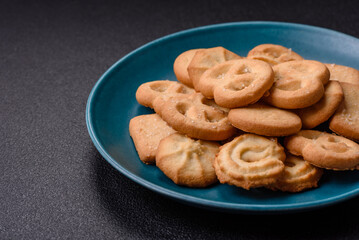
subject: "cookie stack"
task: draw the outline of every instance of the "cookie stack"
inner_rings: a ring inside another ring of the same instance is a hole
[[[136,100],[142,105],[154,109],[155,114],[138,116],[130,120],[129,130],[140,158],[145,164],[155,164],[176,184],[191,187],[206,187],[218,182],[237,186],[246,189],[264,187],[274,190],[297,192],[310,188],[317,187],[324,170],[353,170],[359,168],[359,146],[355,141],[359,141],[359,70],[335,64],[324,64],[318,61],[306,60],[290,49],[279,45],[263,44],[252,49],[246,57],[242,57],[222,47],[189,50],[179,55],[174,62],[174,72],[179,82],[164,80],[143,83],[136,92]],[[330,128],[335,134],[311,130],[321,124],[328,121]]]

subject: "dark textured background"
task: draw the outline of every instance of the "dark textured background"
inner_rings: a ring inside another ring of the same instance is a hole
[[[0,239],[173,239],[359,239],[359,230],[357,218],[359,211],[358,197],[334,206],[309,212],[280,215],[236,215],[217,213],[186,206],[163,197],[144,188],[121,175],[102,158],[93,145],[87,132],[85,121],[85,108],[88,95],[98,78],[115,62],[129,52],[150,41],[168,34],[194,27],[211,24],[236,21],[265,20],[303,23],[333,29],[359,37],[359,19],[355,1],[276,1],[259,1],[255,0],[237,1],[147,1],[130,0],[118,1],[0,1],[0,214]]]

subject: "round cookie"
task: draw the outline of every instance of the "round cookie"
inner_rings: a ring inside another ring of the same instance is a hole
[[[221,183],[226,183],[247,189],[269,185],[274,183],[279,175],[281,174],[284,168],[284,161],[286,157],[283,148],[276,142],[260,136],[252,134],[244,134],[234,139],[230,142],[220,147],[220,150],[215,159],[214,163],[214,167],[218,178]]]
[[[232,125],[239,129],[244,131],[261,135],[270,136],[287,136],[296,133],[300,131],[302,125],[301,120],[296,114],[289,111],[269,106],[260,103],[256,103],[246,107],[233,109],[229,110],[228,118]]]
[[[298,133],[289,137],[286,137],[284,143],[287,150],[294,155],[301,155],[305,160],[318,167],[335,170],[343,170],[354,169],[359,163],[359,145],[356,143],[344,137],[328,133],[311,130],[303,130]]]
[[[329,128],[336,133],[346,137],[352,139],[359,141],[359,85],[343,82],[339,82],[342,88],[344,93],[344,99],[330,121]]]
[[[212,142],[192,139],[180,133],[175,133],[161,140],[156,155],[156,166],[168,177],[176,184],[191,187],[206,187],[218,181],[213,166],[213,162],[219,150],[219,144]]]
[[[195,92],[194,89],[188,87],[178,82],[166,80],[160,80],[156,81],[148,82],[140,85],[136,92],[136,99],[138,102],[140,104],[147,107],[153,108],[153,102],[156,98],[160,96],[163,97],[175,95],[187,95],[191,94]]]
[[[224,62],[216,65],[203,73],[197,86],[197,88],[202,94],[208,98],[214,98],[215,102],[220,106],[228,108],[242,107],[256,102],[270,89],[273,83],[274,79],[273,71],[269,64],[262,61],[249,59],[238,59]]]
[[[310,129],[315,127],[328,120],[334,113],[339,106],[343,99],[343,93],[342,88],[339,83],[340,82],[334,81],[329,81],[329,83],[325,86],[325,90],[324,95],[320,101],[309,107],[297,110],[296,112],[302,121],[303,128]]]
[[[241,57],[234,53],[222,47],[213,47],[215,48],[210,48],[206,49],[198,50],[195,54],[187,68],[189,76],[195,89],[198,91],[197,86],[198,83],[202,74],[208,69],[216,65],[217,64],[230,60],[235,59],[240,59]]]
[[[292,109],[304,108],[313,105],[321,99],[324,93],[324,86],[329,80],[329,71],[325,66],[325,65],[319,62],[311,60],[301,60],[295,61],[285,62],[274,66],[273,69],[275,76],[274,82],[269,95],[263,99],[268,103],[279,108]]]
[[[311,188],[318,187],[318,183],[323,173],[323,169],[314,166],[300,157],[291,155],[292,154],[287,154],[287,157],[284,163],[285,165],[283,173],[278,178],[274,184],[268,186],[268,188],[274,190],[278,190],[288,192],[299,192]]]
[[[273,66],[281,63],[290,61],[299,60],[303,60],[303,58],[298,54],[293,51],[292,50],[280,45],[268,44],[262,44],[255,47],[251,50],[249,52],[247,56],[247,58],[252,59],[261,60],[266,62]]]
[[[190,78],[187,70],[188,66],[192,60],[196,52],[202,49],[193,49],[186,51],[181,54],[175,59],[173,67],[174,72],[178,81],[192,88],[193,88],[193,84]]]
[[[333,64],[325,64],[328,69],[329,69],[330,73],[330,80],[333,80],[341,82],[346,82],[359,85],[359,71],[356,69],[349,67],[341,65]]]
[[[173,96],[165,99],[160,97],[156,98],[153,103],[154,109],[162,118],[165,121],[174,129],[191,137],[206,140],[223,140],[228,138],[235,134],[236,130],[229,122],[227,116],[227,109],[224,109],[215,104],[213,100],[206,99],[201,93],[193,93],[192,95],[186,96]]]

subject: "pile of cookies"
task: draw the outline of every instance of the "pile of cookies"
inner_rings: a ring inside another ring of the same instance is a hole
[[[242,57],[222,47],[189,50],[179,55],[174,62],[174,73],[179,81],[162,80],[144,83],[137,89],[136,98],[139,104],[153,109],[156,113],[134,117],[129,123],[129,130],[140,158],[145,164],[156,164],[160,170],[176,184],[191,187],[206,187],[218,182],[237,186],[246,189],[263,187],[274,190],[297,192],[317,186],[324,170],[350,170],[359,169],[359,146],[355,141],[359,141],[359,71],[349,67],[333,64],[325,64],[312,60],[306,60],[292,50],[280,45],[262,44],[252,49],[246,57]],[[329,123],[329,127],[334,133],[321,132],[313,129],[325,122]]]

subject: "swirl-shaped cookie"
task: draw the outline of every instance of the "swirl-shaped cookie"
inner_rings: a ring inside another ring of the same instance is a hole
[[[270,65],[262,61],[249,59],[237,59],[218,64],[203,73],[197,86],[197,88],[202,94],[208,98],[214,98],[215,102],[220,106],[228,108],[242,107],[256,102],[270,89],[273,83],[274,79],[273,71]]]
[[[303,58],[298,54],[293,51],[292,50],[280,45],[268,44],[262,44],[255,47],[251,50],[249,52],[247,56],[247,58],[252,59],[261,60],[266,62],[273,66],[281,63],[290,61],[299,60],[303,60]]]
[[[222,47],[215,47],[213,48],[204,49],[196,51],[196,52],[187,68],[189,76],[196,91],[198,91],[197,86],[201,76],[206,70],[218,64],[229,60],[236,59],[240,59],[241,57],[234,53]]]
[[[236,130],[229,122],[227,116],[228,109],[221,108],[212,100],[206,99],[201,93],[193,93],[192,95],[186,96],[173,96],[165,99],[160,97],[156,98],[153,103],[154,109],[171,127],[178,131],[186,134],[191,137],[206,140],[222,140],[226,139],[234,134]]]
[[[219,150],[219,144],[212,142],[192,139],[180,133],[175,133],[161,140],[160,144],[159,144],[156,156],[156,166],[160,168],[163,173],[177,184],[192,187],[206,187],[218,181],[213,167],[213,163],[215,156]]]
[[[287,150],[294,155],[301,155],[305,160],[318,167],[335,170],[343,170],[354,169],[359,163],[359,145],[356,143],[344,137],[319,131],[309,130],[303,130],[296,134],[286,138],[284,143]]]
[[[273,69],[275,77],[274,78],[274,82],[269,95],[263,99],[268,103],[279,108],[292,109],[304,108],[313,105],[321,99],[324,93],[324,86],[329,80],[329,71],[325,66],[325,65],[319,62],[311,60],[301,60],[297,61],[291,61],[282,63],[274,66]]]
[[[306,189],[313,188],[318,186],[318,182],[323,174],[323,169],[314,166],[300,157],[291,155],[292,154],[287,154],[287,157],[284,163],[285,167],[283,172],[278,178],[274,184],[267,186],[273,190],[279,190],[287,192],[298,192],[302,191]]]
[[[153,102],[156,98],[160,96],[163,97],[167,97],[175,95],[187,95],[191,94],[195,92],[194,89],[188,87],[178,82],[166,80],[156,80],[158,81],[147,82],[139,86],[139,87],[136,92],[136,99],[138,102],[140,104],[147,107],[153,108]]]
[[[226,183],[247,189],[273,184],[284,169],[284,162],[286,157],[283,148],[276,142],[260,136],[252,134],[244,134],[227,143],[220,148],[220,151],[214,161],[214,167],[218,178],[221,183]]]

